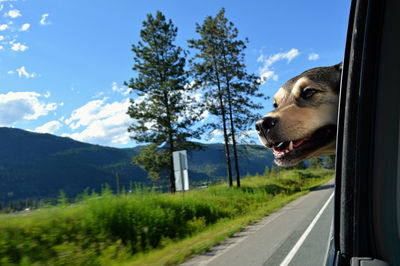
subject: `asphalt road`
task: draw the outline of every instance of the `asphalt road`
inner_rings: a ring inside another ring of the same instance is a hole
[[[296,265],[319,266],[323,265],[327,248],[333,213],[333,201],[332,197],[334,188],[333,180],[327,184],[290,203],[280,210],[266,217],[258,223],[248,227],[241,232],[228,239],[223,243],[214,247],[205,253],[191,259],[180,265],[188,266],[191,265],[229,266],[290,265]]]

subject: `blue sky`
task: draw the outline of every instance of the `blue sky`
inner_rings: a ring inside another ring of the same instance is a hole
[[[285,81],[309,68],[336,64],[343,59],[350,0],[328,1],[240,1],[236,0],[224,1],[211,0],[201,1],[133,1],[20,0],[0,0],[0,126],[12,127],[70,137],[81,141],[113,147],[130,147],[136,145],[129,137],[126,129],[132,121],[125,113],[129,104],[128,99],[132,96],[122,84],[133,76],[131,44],[138,42],[140,30],[147,14],[161,10],[178,28],[177,45],[187,49],[187,39],[198,38],[195,32],[195,23],[201,23],[207,15],[215,16],[222,6],[226,9],[226,16],[239,30],[241,38],[248,37],[250,42],[246,52],[246,63],[249,71],[264,77],[266,81],[260,88],[265,95],[272,96]],[[264,114],[273,108],[270,100],[263,103],[266,107],[259,113]],[[215,136],[207,141],[221,141],[216,131]]]

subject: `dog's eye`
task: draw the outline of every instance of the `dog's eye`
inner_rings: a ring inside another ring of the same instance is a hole
[[[308,99],[312,97],[316,92],[317,92],[319,91],[313,88],[306,88],[301,91],[300,97],[304,99]]]

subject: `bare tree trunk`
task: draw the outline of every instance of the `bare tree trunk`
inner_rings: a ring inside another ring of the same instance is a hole
[[[169,145],[170,169],[170,192],[172,193],[176,193],[175,180],[173,165],[173,161],[174,143],[172,131],[171,120],[170,110],[169,108],[168,95],[166,91],[164,91],[164,98],[166,109],[168,123],[167,128],[168,126],[168,139]]]
[[[221,93],[219,93],[219,99],[221,108],[223,124],[224,137],[225,147],[226,159],[228,176],[229,186],[232,186],[233,182],[232,181],[232,175],[230,157],[229,144],[229,140],[227,132],[226,123],[225,113],[225,109],[223,105],[222,97]],[[220,88],[219,91],[220,92]]]
[[[227,132],[226,123],[225,110],[223,102],[223,93],[222,91],[220,82],[218,69],[215,60],[214,56],[213,59],[214,68],[217,80],[218,94],[220,105],[222,119],[224,136],[225,148],[226,159],[227,169],[228,178],[229,186],[231,187],[233,183],[232,180],[232,175],[230,157],[229,144],[229,140]]]
[[[230,79],[228,74],[227,71],[228,70],[226,65],[230,64],[227,61],[225,51],[225,47],[223,47],[222,52],[223,52],[224,62],[225,73],[226,85],[227,97],[228,95],[229,114],[230,122],[232,139],[234,158],[235,168],[237,183],[237,187],[240,187],[240,177],[238,161],[237,151],[235,133],[235,129],[233,120],[232,103],[231,95],[230,90]]]
[[[175,179],[173,165],[173,157],[172,155],[174,151],[174,144],[172,139],[172,135],[170,132],[170,165],[171,163],[170,172],[170,191],[171,193],[175,193],[176,192],[175,183]]]
[[[233,146],[234,160],[235,164],[235,168],[237,183],[237,187],[240,187],[240,177],[238,161],[237,151],[235,135],[234,122],[233,124],[232,106],[231,97],[230,93],[229,84],[228,82],[227,87],[228,98],[229,108],[229,112],[231,128],[232,140]]]

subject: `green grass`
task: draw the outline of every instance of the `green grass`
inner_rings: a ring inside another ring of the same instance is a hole
[[[0,217],[0,265],[30,265],[34,264],[57,265],[107,265],[111,264],[144,265],[169,265],[178,263],[209,248],[294,199],[306,193],[312,188],[323,184],[333,177],[333,172],[323,169],[301,170],[282,171],[268,178],[261,176],[242,178],[242,186],[229,188],[226,183],[199,190],[184,193],[184,200],[180,192],[174,195],[157,193],[153,191],[145,191],[138,189],[131,194],[124,194],[119,198],[106,189],[99,195],[84,196],[81,203],[38,210],[24,216]]]

